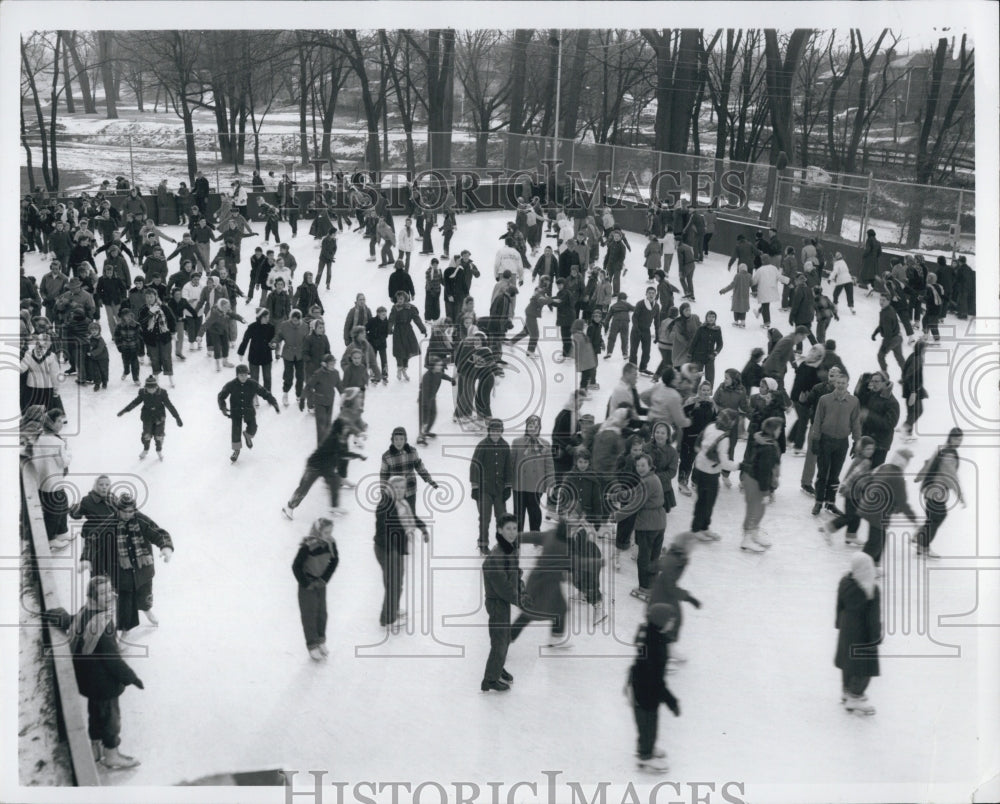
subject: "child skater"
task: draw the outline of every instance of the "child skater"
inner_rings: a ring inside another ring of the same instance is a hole
[[[302,541],[292,565],[292,570],[298,584],[298,601],[307,649],[311,658],[316,661],[324,660],[329,654],[326,644],[325,634],[327,619],[326,588],[339,563],[337,546],[333,536],[333,520],[319,517],[312,525],[309,533]]]
[[[140,416],[143,427],[141,438],[143,449],[139,456],[140,460],[147,458],[150,442],[155,439],[157,457],[163,461],[162,450],[163,446],[166,411],[169,411],[174,418],[178,427],[183,427],[179,414],[170,400],[167,391],[159,387],[155,376],[149,376],[133,401],[116,414],[120,417],[141,404],[142,408]]]
[[[427,438],[435,438],[436,435],[431,429],[436,419],[437,413],[436,396],[442,381],[447,380],[454,386],[456,382],[455,378],[444,373],[444,361],[439,357],[435,356],[428,359],[428,368],[421,380],[418,398],[418,406],[420,434],[417,440],[417,445],[427,445]]]
[[[87,376],[93,378],[95,392],[108,387],[109,367],[109,355],[106,343],[102,337],[100,324],[97,321],[90,323],[86,348],[87,364]]]

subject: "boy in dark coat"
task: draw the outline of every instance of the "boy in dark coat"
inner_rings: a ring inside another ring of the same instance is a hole
[[[313,373],[305,385],[303,397],[308,398],[310,406],[315,412],[317,444],[321,444],[329,431],[331,426],[334,402],[337,391],[342,391],[341,377],[336,368],[336,360],[332,354],[326,354],[322,359],[319,367]]]
[[[85,348],[87,363],[87,376],[94,382],[94,390],[98,392],[102,388],[107,389],[109,373],[109,355],[106,344],[101,335],[101,330],[99,322],[92,322],[89,326],[87,342]]]
[[[79,693],[87,698],[88,720],[88,731],[95,759],[110,769],[130,768],[139,764],[138,760],[119,751],[121,719],[118,700],[128,684],[144,689],[142,681],[121,657],[116,643],[114,622],[115,590],[107,576],[98,575],[91,578],[88,586],[86,603],[74,617],[60,607],[43,614],[46,621],[68,632]]]
[[[133,311],[128,307],[123,307],[120,319],[113,334],[113,340],[121,355],[123,364],[122,380],[126,379],[130,372],[134,383],[138,385],[139,381],[139,356],[142,346],[141,333]]]
[[[489,619],[489,632],[491,647],[481,684],[481,691],[508,691],[513,677],[504,667],[511,636],[511,606],[525,604],[522,577],[519,562],[517,523],[515,515],[506,513],[497,518],[496,545],[488,554],[483,564],[483,572],[485,592],[485,605]]]
[[[381,383],[387,386],[388,378],[387,344],[389,332],[388,312],[386,306],[379,306],[374,317],[369,318],[365,326],[365,332],[368,342],[378,358],[381,371]],[[373,384],[378,382],[377,366],[372,365]]]
[[[491,513],[495,515],[498,526],[502,515],[506,514],[506,501],[511,497],[513,481],[513,461],[509,445],[503,438],[503,421],[493,418],[488,424],[487,435],[476,447],[470,465],[470,481],[472,498],[476,501],[479,511],[479,533],[478,546],[481,554],[486,555],[489,549],[488,542],[488,535]]]
[[[162,452],[166,411],[170,412],[179,427],[183,426],[180,416],[170,400],[167,391],[160,388],[155,378],[151,376],[146,379],[145,387],[139,391],[135,399],[117,414],[120,417],[141,404],[142,408],[140,415],[143,426],[141,438],[143,449],[139,456],[140,460],[147,456],[151,439],[155,439],[157,456],[161,461],[163,457]]]
[[[231,419],[231,439],[233,450],[230,458],[231,463],[235,463],[241,451],[240,438],[241,432],[248,449],[254,445],[252,440],[257,431],[255,412],[253,401],[258,395],[264,398],[280,415],[280,409],[275,398],[265,389],[257,383],[249,379],[250,369],[244,364],[236,366],[236,378],[226,383],[217,396],[218,405],[224,416]]]
[[[669,655],[669,645],[675,638],[679,608],[674,604],[659,602],[649,606],[646,623],[641,624],[636,636],[637,657],[629,672],[628,685],[638,732],[637,755],[639,770],[660,773],[667,773],[666,754],[655,746],[658,727],[658,710],[661,703],[666,704],[676,717],[680,715],[679,702],[666,685],[664,676]]]
[[[879,366],[883,372],[887,372],[886,354],[891,351],[901,371],[905,362],[902,353],[902,337],[899,317],[897,312],[891,305],[890,298],[884,294],[879,297],[881,309],[879,315],[879,325],[871,335],[871,340],[875,341],[877,336],[881,334],[882,341],[877,354],[877,358]]]
[[[339,469],[342,462],[346,463],[347,458],[366,460],[366,456],[350,451],[347,445],[346,423],[342,417],[338,417],[321,444],[312,452],[306,462],[305,469],[297,487],[288,503],[282,510],[283,515],[290,521],[293,517],[293,511],[301,502],[316,481],[321,478],[325,480],[330,493],[330,503],[332,512],[338,514],[343,512],[339,505],[339,495],[342,479]]]
[[[617,299],[611,306],[608,312],[607,325],[608,329],[607,348],[604,358],[609,360],[614,349],[616,338],[621,337],[621,352],[623,360],[627,358],[627,347],[629,335],[629,326],[630,314],[636,308],[627,301],[627,294],[622,292],[617,294]]]

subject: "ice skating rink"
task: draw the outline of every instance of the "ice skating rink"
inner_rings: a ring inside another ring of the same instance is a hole
[[[601,587],[616,602],[605,625],[588,633],[589,608],[576,602],[571,649],[547,656],[548,625],[531,626],[511,648],[506,667],[516,678],[509,694],[479,692],[489,645],[476,544],[477,516],[468,491],[468,459],[482,434],[459,432],[447,383],[439,393],[438,439],[419,452],[442,488],[437,496],[421,482],[417,513],[433,524],[431,542],[414,546],[403,589],[408,629],[390,636],[377,623],[383,588],[373,549],[373,483],[394,426],[403,425],[416,441],[419,367],[411,360],[409,384],[395,381],[367,393],[368,462],[352,462],[349,476],[359,487],[341,498],[350,512],[335,523],[341,563],[328,589],[330,659],[311,661],[304,646],[290,562],[312,519],[328,512],[327,489],[318,482],[290,523],[280,514],[316,441],[313,419],[292,405],[278,414],[262,403],[255,445],[230,466],[229,423],[219,412],[215,396],[234,370],[218,372],[203,350],[175,363],[176,388],[167,389],[185,424],[166,423],[165,461],[140,460],[139,411],[114,417],[138,391],[130,380],[122,382],[120,357],[112,345],[110,390],[98,393],[67,380],[62,390],[70,421],[71,477],[86,494],[98,473],[138,487],[141,510],[170,532],[177,550],[169,565],[157,559],[154,592],[159,628],[143,626],[132,633],[127,659],[145,683],[144,692],[130,686],[122,697],[122,750],[143,760],[138,769],[103,774],[106,785],[170,785],[216,773],[263,768],[328,771],[326,781],[403,780],[533,782],[544,791],[547,769],[584,785],[657,782],[635,771],[635,725],[622,688],[643,606],[627,592],[636,584],[635,565],[625,555],[620,572],[605,571]],[[743,782],[746,800],[830,800],[831,786],[850,784],[857,800],[968,800],[986,760],[976,734],[993,721],[997,678],[982,670],[996,637],[997,575],[975,569],[996,551],[996,446],[971,432],[980,404],[995,403],[996,388],[976,390],[973,368],[962,363],[976,324],[949,319],[942,327],[942,348],[929,349],[925,374],[930,395],[910,469],[914,474],[954,423],[967,429],[960,475],[969,508],[952,511],[933,546],[944,558],[928,567],[918,563],[902,534],[887,547],[881,673],[868,690],[875,717],[848,716],[840,705],[840,673],[833,665],[835,590],[853,552],[838,538],[825,545],[799,485],[802,458],[783,456],[781,485],[762,522],[775,544],[765,555],[739,551],[744,502],[738,488],[722,489],[712,522],[723,541],[697,545],[681,583],[703,602],[700,611],[686,606],[678,649],[688,660],[667,678],[683,709],[680,719],[661,708],[659,743],[669,754],[671,780]],[[511,365],[497,386],[493,412],[505,420],[507,442],[522,433],[526,415],[540,413],[545,437],[574,384],[573,367],[558,361],[553,313],[546,312],[540,363],[524,358],[525,341],[505,352]],[[372,308],[388,304],[388,269],[377,270],[359,233],[341,237],[331,291],[321,290],[329,339],[339,360],[344,318],[359,290]],[[717,310],[725,341],[716,369],[743,368],[752,347],[767,344],[752,314],[745,330],[732,327],[725,255],[711,254],[695,271],[696,314]],[[468,247],[483,274],[471,290],[479,315],[487,311],[498,239],[511,215],[480,213],[459,216],[451,253]],[[855,317],[845,307],[828,330],[853,377],[875,369],[877,298],[860,293]],[[645,288],[641,234],[633,232],[623,288],[635,303]],[[617,356],[597,368],[601,390],[582,408],[600,420],[622,364]],[[305,222],[290,244],[298,263],[294,285],[317,263],[318,248]],[[681,497],[668,517],[667,540],[690,525],[692,498]],[[66,572],[66,608],[78,607],[86,578]],[[414,255],[411,270],[423,314],[423,277],[430,258]],[[238,283],[245,291],[256,237],[244,240]],[[24,266],[40,279],[46,261],[29,253]],[[65,556],[67,569],[79,562],[79,539]],[[907,482],[910,503],[919,510],[918,485]],[[529,571],[536,549],[524,547],[521,565]],[[530,288],[526,281],[515,307],[520,316]],[[241,302],[236,311],[252,322],[254,307]],[[272,389],[280,401],[280,362]],[[775,326],[787,333],[787,320],[775,314]]]

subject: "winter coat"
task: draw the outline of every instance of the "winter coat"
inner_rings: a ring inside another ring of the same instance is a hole
[[[720,295],[732,291],[731,311],[737,313],[745,313],[749,311],[750,307],[750,290],[752,283],[752,277],[748,271],[738,271],[732,282],[724,288],[719,291]]]
[[[312,405],[324,405],[332,408],[335,398],[335,391],[343,391],[340,373],[335,369],[327,369],[321,365],[310,374],[303,392]]]
[[[416,494],[418,474],[425,483],[433,485],[434,481],[422,461],[417,450],[407,442],[401,450],[392,445],[382,455],[379,475],[380,481],[383,485],[387,485],[390,477],[398,475],[406,477],[406,496],[411,497]]]
[[[899,317],[897,311],[891,306],[886,306],[880,310],[879,317],[879,325],[873,333],[873,337],[881,334],[883,341],[887,342],[900,336],[901,331]]]
[[[722,329],[716,325],[702,324],[696,331],[690,345],[690,361],[703,366],[716,357],[723,347]]]
[[[483,564],[484,592],[485,600],[517,606],[521,598],[521,578],[522,574],[519,564],[517,546],[508,544],[501,538],[492,549]]]
[[[141,405],[140,418],[144,425],[154,425],[164,422],[166,418],[166,412],[169,411],[176,421],[180,424],[180,416],[170,400],[167,390],[160,388],[149,391],[141,387],[136,397],[119,412],[119,416]]]
[[[580,472],[576,469],[572,469],[561,476],[560,485],[568,490],[572,498],[578,502],[588,519],[599,520],[603,515],[603,498],[601,481],[593,471]]]
[[[738,469],[739,464],[728,458],[730,433],[721,431],[716,423],[710,423],[701,434],[701,442],[695,458],[694,468],[707,474],[718,474],[724,470],[732,471]],[[716,454],[714,458],[709,454],[712,450],[714,444]]]
[[[58,389],[61,371],[57,359],[51,350],[47,350],[41,359],[36,358],[32,350],[28,350],[20,362],[21,373],[27,373],[27,384],[29,388],[40,389]]]
[[[882,252],[881,243],[874,237],[868,237],[866,240],[862,257],[862,265],[859,278],[862,282],[871,283],[875,278],[879,271],[879,263]]]
[[[683,365],[691,360],[691,348],[693,340],[701,324],[699,317],[692,313],[687,318],[680,316],[672,328],[673,338],[672,361],[675,366]]]
[[[282,323],[288,320],[292,309],[291,296],[285,291],[278,292],[274,291],[267,294],[267,300],[264,305],[270,314],[270,320],[273,322]]]
[[[339,563],[339,556],[335,540],[328,541],[320,536],[307,536],[302,542],[292,565],[292,573],[301,587],[307,587],[316,580],[321,580],[324,584],[329,582]]]
[[[420,354],[420,348],[411,325],[416,325],[422,335],[426,336],[426,329],[415,306],[407,302],[402,305],[394,305],[389,314],[388,325],[393,335],[393,356],[399,360],[407,360]]]
[[[412,279],[409,273],[403,269],[393,270],[389,277],[388,284],[388,291],[389,299],[394,302],[396,298],[396,294],[401,291],[405,292],[410,300],[415,297],[415,291]]]
[[[894,435],[894,431],[900,417],[900,404],[894,395],[884,396],[879,393],[871,393],[867,399],[862,412],[862,435],[871,437],[875,440],[877,448],[887,450],[891,447]]]
[[[772,377],[783,378],[786,372],[788,364],[793,358],[795,343],[793,333],[781,338],[764,360],[763,367],[764,375]]]
[[[134,684],[139,680],[135,673],[121,657],[115,635],[113,620],[109,620],[107,628],[101,634],[92,653],[84,654],[82,640],[73,639],[70,644],[77,685],[80,695],[94,701],[108,701],[117,699],[125,690],[126,686]],[[61,608],[55,608],[43,616],[45,620],[65,631],[70,629],[74,622],[74,617]],[[85,606],[77,616],[81,617],[86,631],[94,616],[99,614],[96,609]]]
[[[224,339],[229,340],[230,322],[236,320],[243,321],[242,317],[231,311],[223,312],[218,306],[213,307],[199,329],[199,336],[203,335],[207,333],[212,337],[220,340]]]
[[[303,356],[305,372],[306,376],[309,376],[319,368],[322,358],[327,354],[331,353],[331,348],[329,340],[325,334],[320,334],[314,331],[306,336],[303,346]]]
[[[663,490],[664,510],[668,512],[676,506],[676,499],[672,484],[672,480],[677,474],[679,466],[679,455],[673,445],[667,442],[661,446],[653,441],[649,447],[648,451],[653,461],[653,471],[659,479]]]
[[[427,525],[412,511],[412,523],[404,522],[392,497],[384,493],[376,508],[376,516],[374,542],[377,547],[388,552],[392,551],[404,556],[409,553],[407,530],[412,527],[427,534]]]
[[[273,357],[270,344],[275,338],[275,327],[269,323],[265,324],[259,321],[255,321],[248,326],[245,331],[237,352],[239,356],[243,357],[249,345],[249,353],[248,358],[249,362],[255,365],[268,365],[272,363]]]
[[[543,437],[533,438],[523,434],[511,441],[511,454],[513,465],[513,482],[512,487],[514,491],[545,492],[554,479],[554,468],[551,445]]]
[[[603,427],[595,434],[592,450],[592,466],[596,475],[600,478],[609,478],[615,474],[619,457],[623,454],[625,443],[620,430],[614,427]]]
[[[683,428],[690,425],[690,420],[684,415],[681,394],[675,389],[658,383],[640,393],[639,398],[648,408],[647,419],[651,426],[660,421],[664,421],[676,428]]]
[[[795,375],[790,396],[793,402],[797,402],[803,404],[800,396],[804,394],[808,394],[819,381],[817,366],[811,366],[804,362],[795,367]]]
[[[861,587],[851,575],[847,574],[840,581],[837,594],[835,625],[839,632],[834,664],[849,676],[871,677],[880,675],[877,645],[881,643],[880,590],[876,585],[872,599],[868,599]]]
[[[566,611],[566,602],[561,589],[561,583],[571,566],[566,526],[562,525],[554,529],[541,532],[526,532],[521,534],[520,539],[521,544],[539,544],[542,549],[525,583],[525,594],[522,603],[523,610],[538,615],[558,617],[564,616]]]
[[[495,443],[487,436],[476,447],[470,465],[470,483],[474,491],[480,491],[501,498],[505,492],[509,494],[513,484],[514,472],[513,460],[510,447],[502,437]]]
[[[296,291],[292,303],[293,308],[298,309],[305,314],[313,305],[319,306],[321,315],[325,313],[316,285],[303,283]]]
[[[373,349],[378,350],[386,348],[388,342],[389,330],[389,322],[388,317],[384,319],[376,315],[368,321],[365,327],[367,340]]]
[[[598,367],[597,358],[593,347],[585,331],[577,331],[572,334],[572,341],[573,355],[575,362],[575,368],[577,372],[583,372]]]
[[[766,493],[773,491],[776,487],[781,454],[779,446],[774,439],[766,437],[760,432],[753,434],[754,444],[754,449],[748,452],[741,469],[756,481],[761,492]]]
[[[716,390],[713,396],[713,400],[719,410],[730,409],[745,415],[749,415],[749,399],[746,388],[741,384],[733,386],[728,386],[722,383]]]
[[[310,328],[300,321],[297,325],[291,320],[282,322],[277,329],[275,340],[276,349],[280,352],[281,358],[285,360],[303,360],[305,340]]]
[[[747,240],[743,240],[736,243],[733,253],[728,263],[730,270],[734,265],[743,264],[747,265],[748,271],[753,269],[755,258],[759,253],[756,247]]]
[[[344,339],[345,345],[351,343],[351,330],[356,326],[364,326],[374,317],[367,305],[360,309],[356,305],[349,310],[346,317],[344,327]]]
[[[172,341],[176,328],[176,319],[173,313],[168,307],[161,305],[158,310],[162,316],[163,326],[159,325],[157,314],[147,306],[143,307],[139,314],[139,324],[143,340],[146,345],[168,344]]]
[[[808,326],[812,324],[814,317],[814,300],[813,295],[809,287],[804,284],[800,284],[794,289],[790,305],[789,320],[790,326],[803,325]]]
[[[642,709],[656,711],[661,703],[665,704],[673,710],[679,711],[678,701],[668,688],[665,679],[669,638],[648,621],[640,625],[636,635],[637,657],[628,674],[628,685],[631,689],[635,704]]]
[[[98,279],[96,289],[96,301],[101,304],[110,305],[117,309],[126,299],[128,290],[123,281],[116,276],[103,276]]]
[[[647,243],[644,253],[645,260],[644,264],[647,271],[654,271],[662,268],[663,246],[658,240],[652,240]]]
[[[848,265],[844,259],[838,259],[833,262],[832,269],[828,280],[835,286],[846,284],[853,284],[854,280],[850,272]]]
[[[779,302],[781,298],[781,276],[778,268],[772,265],[765,264],[752,273],[751,283],[757,290],[757,300],[762,304],[766,303],[770,304]]]
[[[253,415],[253,399],[259,395],[273,407],[277,409],[277,400],[262,386],[249,378],[243,382],[234,378],[225,384],[217,396],[218,407],[223,410],[228,402],[231,416],[240,415]]]
[[[662,531],[666,526],[666,512],[664,508],[664,495],[662,483],[659,478],[654,472],[650,471],[647,475],[641,477],[638,484],[633,488],[631,500],[626,504],[626,509],[637,511],[634,526],[635,530]]]

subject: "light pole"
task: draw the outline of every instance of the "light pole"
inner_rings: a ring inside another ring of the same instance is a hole
[[[560,111],[561,89],[561,68],[562,46],[562,32],[560,28],[557,34],[557,72],[556,89],[555,116],[553,130],[553,160],[558,159],[558,140],[559,130],[558,130]]]

